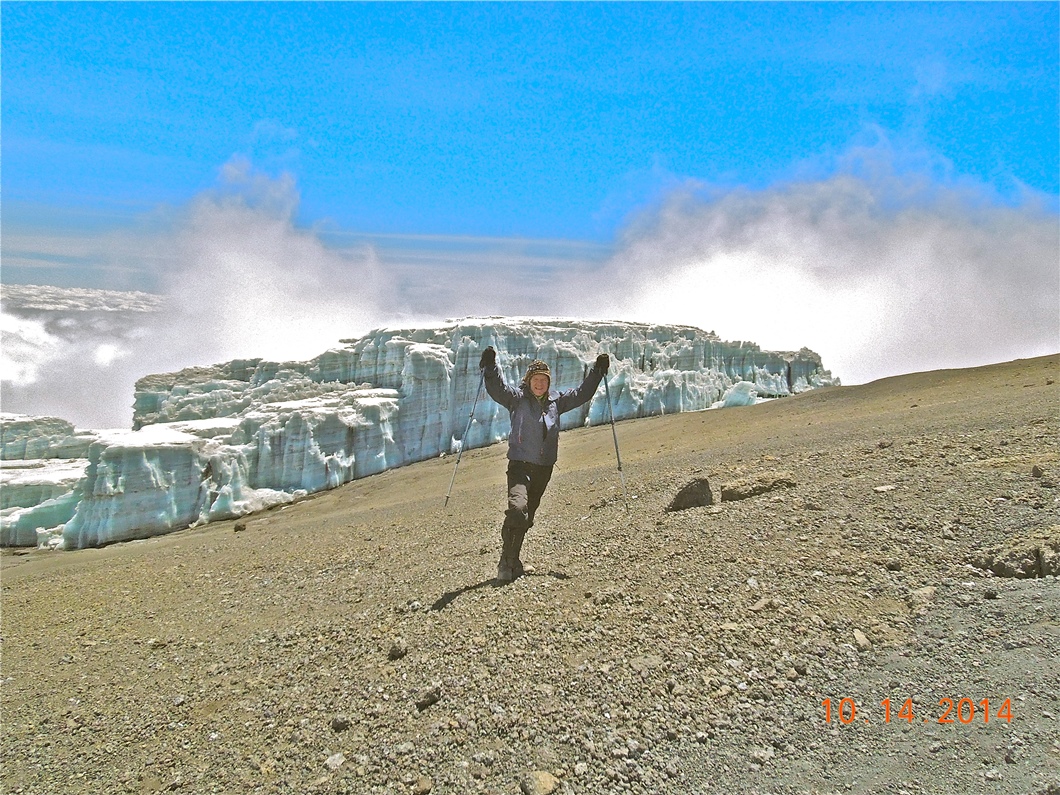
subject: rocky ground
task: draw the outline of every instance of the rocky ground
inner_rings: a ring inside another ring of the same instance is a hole
[[[436,460],[366,479],[278,510],[145,541],[71,553],[6,553],[2,560],[2,790],[6,793],[715,793],[1060,793],[1060,549],[1057,356],[983,368],[906,376],[857,387],[832,388],[765,405],[620,423],[618,429],[630,499],[626,506],[609,427],[564,432],[559,466],[523,555],[537,571],[507,586],[493,582],[503,501],[504,446],[465,454],[448,508],[442,507],[454,459]],[[667,511],[680,488],[697,480],[714,504]]]

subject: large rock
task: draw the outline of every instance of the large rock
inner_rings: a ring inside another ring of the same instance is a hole
[[[682,488],[667,507],[667,511],[679,511],[697,507],[704,507],[713,505],[713,496],[709,482],[706,478],[696,478]]]
[[[1033,578],[1049,576],[1060,576],[1060,525],[1054,525],[1041,531],[1028,533],[1014,537],[1000,547],[988,550],[978,557],[974,563],[977,567],[991,571],[997,576],[1017,578]]]
[[[721,486],[721,501],[736,501],[771,492],[777,489],[795,487],[796,483],[792,475],[787,472],[768,472],[728,482]]]

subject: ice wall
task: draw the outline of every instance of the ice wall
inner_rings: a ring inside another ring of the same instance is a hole
[[[391,419],[397,415],[398,397],[395,391],[355,387],[317,397],[251,406],[239,416],[151,424],[134,431],[105,434],[89,451],[89,466],[77,490],[81,502],[62,530],[63,547],[71,549],[157,535],[174,529],[254,512],[399,465],[402,461],[395,439]]]
[[[466,437],[468,417],[479,390],[478,360],[484,347],[493,345],[506,380],[517,383],[531,360],[544,359],[553,371],[553,387],[560,390],[579,385],[599,352],[612,354],[608,382],[617,420],[704,409],[719,403],[747,405],[759,397],[781,397],[836,382],[812,351],[768,352],[751,343],[721,341],[715,334],[690,327],[560,320],[489,318],[458,321],[430,327],[380,329],[327,351],[307,362],[274,362],[252,359],[144,377],[135,386],[133,431],[100,435],[87,448],[88,467],[74,490],[77,508],[60,529],[65,547],[78,548],[151,535],[213,519],[236,516],[391,468],[466,447],[479,447],[505,439],[510,431],[508,412],[482,394]],[[603,387],[590,403],[563,416],[564,428],[609,421]],[[55,425],[49,438],[68,438],[74,430]],[[39,452],[41,443],[25,440],[25,450]],[[18,433],[11,432],[10,448],[19,450]],[[25,527],[15,541],[5,535],[5,543],[24,543]]]
[[[74,492],[88,465],[88,449],[98,436],[95,431],[76,430],[71,423],[57,417],[37,417],[0,412],[0,546],[31,546],[47,542],[47,529],[62,525],[74,515],[78,500]]]
[[[0,477],[0,546],[31,546],[48,543],[48,529],[62,525],[74,515],[78,501],[75,489],[82,479],[88,464],[88,459],[52,459],[5,460],[1,462]]]
[[[62,418],[30,416],[5,413],[0,415],[0,460],[49,459],[85,458],[88,448],[95,438],[94,432],[75,429],[72,424]]]

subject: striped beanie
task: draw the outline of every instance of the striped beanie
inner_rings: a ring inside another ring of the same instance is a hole
[[[538,374],[542,374],[548,377],[551,383],[551,374],[549,366],[543,361],[539,360],[535,360],[528,367],[522,382],[524,384],[528,384],[533,376]]]

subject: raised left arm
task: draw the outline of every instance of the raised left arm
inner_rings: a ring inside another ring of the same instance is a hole
[[[581,385],[561,393],[556,402],[560,414],[577,407],[591,400],[609,369],[609,356],[605,354],[600,354]]]

